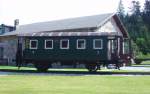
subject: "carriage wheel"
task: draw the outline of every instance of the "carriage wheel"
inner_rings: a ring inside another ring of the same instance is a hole
[[[37,62],[35,63],[34,64],[34,65],[37,70],[37,71],[41,72],[45,72],[49,70],[48,69],[52,66],[51,65],[50,63],[41,62]]]
[[[89,71],[90,72],[95,72],[99,69],[98,68],[96,64],[87,64],[86,67]]]

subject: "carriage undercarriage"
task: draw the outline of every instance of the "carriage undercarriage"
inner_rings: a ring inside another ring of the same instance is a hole
[[[37,71],[41,72],[45,72],[48,71],[49,68],[57,68],[52,66],[55,65],[59,65],[59,67],[63,66],[67,66],[69,68],[85,68],[90,72],[95,72],[102,69],[103,68],[111,69],[110,68],[112,67],[109,65],[113,65],[113,67],[111,68],[120,70],[120,67],[123,66],[123,62],[121,61],[113,60],[115,61],[94,61],[88,62],[90,61],[86,62],[88,61],[79,61],[81,62],[77,61],[79,62],[75,61],[77,62],[73,61],[62,61],[64,62],[56,61],[37,61],[31,60],[33,61],[29,60],[26,60],[26,64],[24,61],[24,65],[26,65],[30,63],[32,63],[37,70]],[[82,65],[82,67],[77,67],[80,65]]]

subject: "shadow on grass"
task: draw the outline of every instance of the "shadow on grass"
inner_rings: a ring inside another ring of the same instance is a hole
[[[114,72],[116,71],[101,71],[95,72],[81,71],[71,71],[65,70],[67,71],[57,70],[53,71],[55,70],[50,71],[52,70],[45,72],[39,72],[35,70],[21,70],[7,69],[0,69],[0,72],[11,72],[13,74],[14,73],[25,74],[23,73],[33,74],[33,73],[38,75],[38,74],[42,73],[50,75],[54,75],[52,74],[57,75],[68,75],[66,74],[71,75],[80,75],[78,76],[83,75],[150,75],[150,72],[129,72],[123,71],[125,72],[120,71]]]

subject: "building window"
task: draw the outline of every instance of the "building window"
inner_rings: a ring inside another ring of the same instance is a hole
[[[64,39],[60,41],[60,49],[69,49],[69,40],[68,39]]]
[[[53,40],[45,40],[45,49],[53,49]]]
[[[77,49],[85,49],[86,47],[86,41],[83,39],[78,39],[77,42]]]
[[[100,39],[94,39],[93,42],[93,49],[102,49],[103,44],[102,46],[102,40]]]
[[[38,47],[38,40],[30,40],[30,49],[37,49]]]

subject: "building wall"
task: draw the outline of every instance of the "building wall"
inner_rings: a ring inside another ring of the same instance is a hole
[[[10,40],[0,41],[0,45],[1,43],[0,48],[0,59],[3,60],[4,60],[4,59],[8,61],[8,63],[6,64],[10,65],[14,65],[15,64],[14,59],[15,59],[16,47],[17,47],[16,43],[16,39],[12,40]],[[0,26],[0,35],[3,35],[5,33],[10,32],[14,30],[14,27],[10,26],[8,26],[3,24],[1,25]],[[0,62],[0,63],[4,63],[2,62]]]
[[[122,35],[122,34],[116,23],[114,19],[113,18],[109,20],[102,25],[104,26],[99,27],[97,31],[98,32],[109,32],[107,33],[112,32],[116,32],[120,35]]]
[[[15,63],[16,56],[17,44],[17,40],[15,39],[13,40],[4,41],[4,42],[6,45],[4,48],[3,53],[3,57],[4,59],[8,59],[8,65],[14,65]]]

